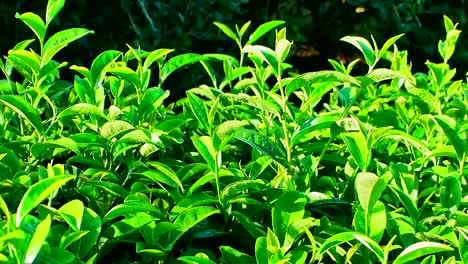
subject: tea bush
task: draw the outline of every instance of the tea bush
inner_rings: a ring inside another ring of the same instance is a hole
[[[48,27],[65,4],[65,0],[49,0],[44,19],[31,12],[15,15],[34,32],[36,39],[19,41],[0,62],[4,77],[0,84],[0,263],[377,263],[468,263],[467,166],[467,82],[454,79],[456,71],[448,65],[461,31],[447,16],[443,20],[447,35],[437,45],[442,63],[426,62],[428,72],[412,73],[407,51],[400,51],[395,43],[403,36],[394,36],[381,45],[358,36],[346,36],[341,39],[361,52],[367,68],[364,75],[355,75],[353,70],[358,60],[347,64],[329,60],[334,69],[297,74],[286,61],[293,43],[287,39],[283,21],[273,20],[252,29],[249,22],[233,29],[216,22],[216,27],[237,44],[240,56],[187,53],[167,58],[173,50],[164,48],[148,51],[128,46],[128,51],[106,50],[96,57],[89,67],[73,65],[68,68],[77,73],[72,80],[62,79],[60,73],[69,64],[53,59],[68,44],[94,32],[83,28],[73,28],[51,33]],[[210,82],[198,84],[186,92],[185,97],[173,103],[165,103],[173,88],[165,81],[179,69],[190,70],[193,64],[200,64]],[[275,29],[275,44],[272,48],[256,44],[261,37]],[[331,99],[319,110],[317,106],[327,93]]]

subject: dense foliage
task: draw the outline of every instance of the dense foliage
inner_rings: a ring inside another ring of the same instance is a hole
[[[448,17],[442,18],[447,37],[436,45],[442,62],[426,62],[428,73],[412,72],[407,51],[400,51],[395,43],[403,36],[395,36],[382,43],[355,36],[347,36],[340,39],[360,52],[366,73],[356,75],[354,69],[360,59],[347,63],[329,60],[334,69],[297,74],[286,61],[292,47],[280,20],[272,20],[253,29],[250,22],[231,28],[217,21],[214,25],[238,47],[239,57],[218,53],[186,53],[167,58],[174,50],[164,48],[148,51],[128,46],[128,51],[106,50],[99,54],[88,67],[73,65],[68,67],[77,74],[71,79],[62,79],[60,73],[68,64],[58,61],[56,55],[69,44],[95,32],[82,28],[72,28],[53,33],[49,27],[65,4],[63,0],[49,0],[44,17],[28,12],[15,16],[31,29],[36,38],[18,42],[0,62],[4,78],[0,82],[0,263],[387,263],[468,263],[467,130],[468,83],[454,78],[456,70],[448,65],[461,31]],[[199,83],[177,102],[167,103],[172,88],[167,82],[169,75],[191,71],[193,64],[200,65],[209,82]],[[275,30],[273,48],[256,44],[259,39]]]

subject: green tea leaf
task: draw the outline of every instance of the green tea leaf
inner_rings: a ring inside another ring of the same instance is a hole
[[[384,263],[384,259],[385,257],[382,248],[378,245],[379,244],[370,238],[369,237],[358,234],[354,234],[353,236],[376,255],[380,262]]]
[[[318,259],[322,257],[329,250],[334,247],[352,240],[355,239],[355,234],[357,233],[351,232],[342,232],[332,236],[325,240],[325,241],[316,253],[314,257],[314,259]]]
[[[255,256],[257,263],[270,263],[269,260],[269,252],[267,242],[267,238],[265,237],[258,237],[255,244]]]
[[[285,21],[274,20],[265,23],[261,25],[250,35],[248,40],[245,45],[250,45],[252,44],[268,32],[276,27],[285,23]]]
[[[302,219],[304,215],[304,209],[307,202],[306,196],[302,192],[292,191],[286,193],[279,198],[276,202],[272,210],[272,222],[273,230],[278,237],[282,244],[284,244],[289,226],[293,223]]]
[[[265,185],[264,181],[258,180],[241,180],[232,183],[228,185],[222,190],[221,195],[221,200],[223,204],[227,204],[231,198],[232,198],[242,192],[247,191],[253,191],[262,189]]]
[[[258,224],[253,221],[248,217],[240,212],[236,211],[233,211],[232,214],[244,227],[249,233],[254,238],[258,238],[266,235],[265,231],[263,229],[259,228]]]
[[[376,58],[375,57],[375,52],[372,47],[370,43],[365,39],[361,37],[353,36],[347,36],[340,39],[354,46],[358,49],[360,50],[364,57],[366,62],[371,67],[374,63]]]
[[[209,123],[206,107],[202,100],[193,93],[191,92],[187,92],[187,97],[189,101],[192,111],[199,122],[200,126],[205,129],[209,131],[210,127],[210,121]]]
[[[82,201],[80,200],[75,199],[67,203],[60,207],[58,211],[62,217],[74,231],[78,231],[80,230],[83,218],[84,209],[85,209]]]
[[[198,256],[181,256],[183,257],[179,257],[178,260],[184,263],[193,264],[216,264],[216,262],[214,262],[207,258]]]
[[[268,64],[273,70],[273,72],[277,77],[280,72],[279,64],[274,51],[267,47],[259,45],[247,45],[242,49],[242,53],[248,53],[256,55],[264,61],[268,63]]]
[[[118,67],[113,67],[108,70],[108,72],[113,74],[131,83],[136,87],[141,89],[141,81],[137,73],[133,70],[128,67],[122,66],[116,66]]]
[[[19,15],[18,12],[15,16],[15,17],[23,21],[34,33],[38,38],[41,44],[42,43],[43,43],[45,35],[46,29],[46,27],[43,20],[37,15],[33,13],[29,12]]]
[[[106,192],[115,197],[125,198],[128,194],[128,191],[120,185],[115,183],[102,181],[96,180],[85,181],[85,185],[89,185]]]
[[[43,245],[46,241],[46,237],[48,236],[50,230],[51,224],[51,219],[50,215],[47,215],[45,219],[38,224],[30,242],[27,251],[26,256],[25,263],[33,263],[40,251]]]
[[[279,256],[280,254],[281,244],[278,238],[274,232],[269,228],[267,230],[267,247],[269,252],[274,256]]]
[[[0,95],[0,102],[2,103],[14,111],[21,117],[28,121],[38,132],[43,132],[43,127],[42,120],[39,115],[36,109],[35,109],[27,102],[23,98],[19,96],[13,95]]]
[[[60,120],[66,117],[74,116],[82,114],[95,116],[100,118],[107,119],[107,118],[100,109],[96,106],[92,104],[86,103],[81,103],[70,106],[58,114],[57,118]]]
[[[135,128],[129,123],[125,121],[119,120],[113,120],[106,122],[101,128],[100,135],[106,139],[110,139],[116,137],[120,134],[133,129]]]
[[[69,138],[61,138],[59,139],[42,143],[38,143],[34,144],[31,148],[31,152],[33,156],[37,157],[41,157],[42,154],[48,150],[50,150],[58,148],[64,148],[69,150],[72,151],[77,154],[81,154],[81,153],[76,142],[73,140]]]
[[[368,151],[367,141],[363,133],[359,132],[350,132],[343,135],[343,139],[349,151],[359,167],[362,171],[366,171],[371,159],[371,152]]]
[[[458,179],[452,176],[447,176],[449,177],[444,178],[440,185],[440,201],[442,206],[448,209],[447,218],[452,218],[455,214],[461,202],[462,196],[462,190],[460,182]]]
[[[353,77],[349,75],[339,72],[335,71],[323,70],[324,71],[311,72],[302,74],[297,78],[300,78],[311,84],[315,84],[325,82],[333,83],[334,82],[345,83],[349,83],[357,85],[359,85],[359,82]]]
[[[227,246],[220,246],[219,248],[221,252],[222,256],[223,259],[226,264],[254,264],[256,263],[254,258],[231,247]]]
[[[398,257],[394,260],[393,264],[402,264],[416,259],[423,256],[440,252],[447,251],[453,251],[453,248],[443,244],[435,242],[418,242],[413,244],[402,251]]]
[[[56,191],[63,185],[69,181],[75,178],[75,176],[63,175],[51,178],[47,178],[40,181],[32,185],[26,192],[21,200],[17,210],[16,217],[16,225],[19,226],[24,217],[32,210],[37,206],[45,199],[49,197],[49,195]]]
[[[12,174],[9,176],[12,176],[19,171],[22,167],[20,159],[18,157],[13,150],[0,146],[0,164],[4,164],[7,166],[7,170]],[[8,174],[3,176],[8,178]]]
[[[386,131],[385,135],[383,135],[381,139],[385,138],[392,139],[396,141],[401,141],[410,145],[414,147],[427,157],[431,154],[431,150],[429,148],[426,143],[414,137],[403,131],[394,129],[393,129]]]
[[[372,239],[377,242],[380,242],[387,228],[387,214],[385,205],[380,201],[377,201],[374,205],[371,212],[369,219],[369,225],[370,231],[368,236]]]
[[[160,78],[160,86],[161,86],[168,76],[173,72],[178,69],[183,67],[184,66],[198,62],[204,60],[208,59],[207,58],[201,55],[193,53],[187,53],[179,55],[178,55],[168,60],[161,69]]]
[[[459,238],[458,236],[459,244],[459,250],[462,262],[464,263],[468,263],[468,230],[464,229],[459,229]]]
[[[239,102],[243,104],[246,104],[253,107],[263,111],[266,113],[274,114],[277,118],[280,118],[280,113],[276,106],[270,102],[256,98],[257,97],[246,95],[248,94],[228,94],[226,93],[221,96],[233,102]]]
[[[318,116],[306,121],[305,122],[301,124],[300,128],[295,131],[294,132],[291,137],[291,145],[294,146],[301,142],[300,141],[306,137],[306,135],[312,132],[317,130],[326,129],[330,128],[332,124],[337,123],[335,122],[339,119],[335,116],[331,116],[325,115],[327,116]]]
[[[185,211],[181,214],[175,219],[174,224],[178,226],[182,233],[178,236],[178,238],[184,233],[188,231],[189,229],[193,227],[198,223],[202,221],[208,217],[214,214],[220,213],[220,210],[215,208],[211,206],[198,206],[189,209]]]
[[[83,218],[82,223],[80,229],[83,231],[88,231],[84,236],[71,245],[71,250],[74,254],[80,258],[83,258],[88,255],[91,250],[96,247],[101,231],[102,222],[98,215],[92,210],[86,207],[83,213]]]
[[[145,61],[143,65],[143,69],[147,70],[148,69],[151,67],[154,62],[159,62],[157,63],[162,64],[163,61],[161,60],[165,59],[166,55],[174,51],[173,49],[157,49],[149,54]]]
[[[148,204],[140,202],[132,201],[122,203],[115,206],[106,213],[102,220],[103,224],[108,222],[116,218],[121,217],[133,216],[135,214],[139,212],[149,212],[155,216],[160,219],[164,219],[164,214],[157,208]]]
[[[44,51],[48,50],[49,49],[54,46],[66,44],[68,44],[88,34],[92,34],[95,32],[94,31],[82,28],[70,28],[72,29],[68,29],[61,31],[60,31],[51,36],[47,41],[44,46]]]
[[[228,120],[216,126],[215,132],[213,136],[213,147],[218,151],[219,151],[224,148],[224,147],[230,140],[237,129],[244,127],[247,123],[237,120]]]
[[[237,42],[239,42],[239,38],[237,36],[229,27],[222,23],[216,22],[213,23],[227,36]]]
[[[63,7],[65,3],[65,0],[49,0],[47,5],[46,18],[46,24],[49,24],[55,17],[60,11]]]
[[[118,57],[122,54],[120,51],[110,50],[106,50],[97,56],[93,62],[90,69],[91,76],[92,78],[88,81],[91,83],[92,87],[97,88],[100,84],[105,73],[107,67],[117,60]]]
[[[169,218],[172,221],[183,212],[193,207],[203,205],[214,203],[218,202],[218,199],[215,197],[207,194],[201,193],[196,193],[185,198],[178,202],[172,209]]]
[[[179,187],[181,191],[184,191],[184,188],[176,173],[168,166],[162,163],[153,161],[155,162],[148,162],[147,164],[156,169],[156,171],[153,171],[161,175],[160,179],[164,178],[164,183],[165,183],[173,187]]]
[[[399,189],[393,188],[397,193],[399,197],[401,202],[406,210],[409,214],[413,220],[413,224],[416,224],[419,220],[419,211],[414,200],[407,194]]]
[[[434,117],[437,123],[442,129],[444,133],[450,141],[455,149],[459,162],[465,158],[467,146],[466,137],[466,132],[460,132],[458,127],[456,121],[450,117],[445,115],[438,115]]]
[[[401,38],[404,34],[400,34],[395,36],[387,40],[379,51],[379,58],[381,58],[385,53],[397,40]]]
[[[293,246],[297,239],[299,239],[305,232],[305,230],[310,230],[313,226],[317,225],[309,219],[300,219],[290,223],[288,227],[283,245],[283,250],[286,252],[290,250]]]
[[[192,137],[192,141],[195,147],[205,160],[210,168],[212,172],[216,171],[217,162],[216,161],[217,157],[216,156],[216,152],[213,146],[211,138],[207,136],[204,136],[200,137]]]
[[[40,58],[37,54],[30,51],[22,50],[13,50],[8,52],[10,53],[7,58],[7,62],[11,64],[17,71],[25,77],[28,81],[33,82],[35,81],[35,78],[39,73],[41,65],[40,62]]]
[[[70,28],[72,29],[67,29],[56,33],[49,38],[44,45],[42,52],[43,53],[42,64],[43,66],[50,61],[54,55],[68,44],[89,34],[93,34],[94,31],[82,28]]]
[[[376,83],[388,80],[399,79],[403,79],[407,80],[408,79],[406,76],[399,72],[392,70],[384,68],[376,68],[378,69],[374,69],[369,73],[365,76],[371,79]]]
[[[277,161],[285,157],[284,150],[280,149],[279,145],[271,139],[260,133],[256,131],[241,128],[234,133],[234,137],[239,140],[249,145],[262,154],[268,156]]]
[[[277,61],[282,62],[280,63],[284,62],[287,57],[289,53],[289,51],[292,45],[293,44],[286,39],[280,39],[276,45],[275,51],[275,55],[277,59]]]
[[[364,210],[366,214],[370,213],[375,204],[378,200],[383,191],[385,190],[387,183],[390,179],[391,175],[386,173],[389,177],[382,176],[380,179],[375,173],[366,172],[361,172],[357,174],[355,182],[355,188],[360,204]]]

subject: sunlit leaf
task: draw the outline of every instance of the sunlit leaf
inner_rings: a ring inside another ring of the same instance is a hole
[[[418,242],[404,249],[393,263],[398,264],[406,263],[414,260],[420,257],[427,255],[445,251],[451,251],[454,249],[444,244],[434,242]]]
[[[42,247],[45,242],[51,226],[51,219],[50,215],[46,215],[48,216],[42,221],[38,224],[30,242],[27,250],[25,262],[28,263],[33,263],[40,251]]]
[[[222,255],[222,257],[227,264],[254,264],[256,263],[254,258],[231,247],[227,246],[220,246],[220,250]]]
[[[354,46],[361,51],[365,59],[366,63],[370,66],[374,64],[376,58],[375,57],[375,52],[372,47],[370,43],[365,39],[361,37],[353,36],[347,36],[340,39]]]
[[[229,27],[222,23],[218,22],[214,22],[215,25],[227,36],[237,42],[239,42],[239,38],[237,36]]]
[[[65,175],[44,179],[36,183],[29,188],[24,195],[18,207],[16,215],[16,223],[18,227],[21,223],[22,219],[32,210],[51,194],[57,190],[66,183],[71,180],[75,178],[75,176]]]
[[[285,23],[285,21],[274,20],[265,23],[261,25],[250,35],[248,40],[245,45],[250,45],[252,44],[268,32],[276,27]]]
[[[272,212],[272,222],[273,230],[278,237],[282,244],[284,243],[286,236],[288,228],[291,224],[302,219],[304,215],[304,210],[306,202],[307,202],[305,194],[295,191],[292,192],[289,192],[280,197],[273,207]]]
[[[460,204],[462,197],[462,190],[460,182],[456,177],[448,176],[441,182],[440,187],[440,201],[442,206],[448,209],[447,217],[450,218],[455,214]]]
[[[20,15],[17,13],[15,17],[21,20],[33,31],[40,41],[42,43],[44,39],[46,28],[44,21],[37,15],[33,13],[29,12]]]

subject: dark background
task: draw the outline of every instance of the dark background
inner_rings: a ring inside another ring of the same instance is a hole
[[[295,42],[289,61],[300,72],[330,69],[329,58],[347,61],[359,55],[357,50],[350,45],[339,41],[344,35],[357,35],[370,39],[371,33],[380,47],[389,37],[402,33],[407,34],[397,42],[400,50],[408,49],[414,72],[420,71],[427,72],[425,61],[442,62],[437,50],[438,40],[446,38],[443,23],[444,14],[459,24],[458,28],[464,31],[467,20],[468,3],[461,0],[438,1],[434,0],[243,0],[170,0],[163,1],[150,0],[68,0],[48,31],[48,36],[56,31],[72,27],[83,27],[94,30],[96,33],[71,44],[58,54],[57,60],[88,67],[100,52],[110,49],[127,51],[126,44],[146,50],[153,50],[159,48],[176,48],[175,54],[186,52],[207,53],[226,53],[238,57],[237,45],[225,36],[213,25],[214,21],[222,22],[233,28],[235,24],[241,25],[247,21],[253,21],[250,30],[264,22],[275,19],[285,20],[289,38]],[[0,27],[3,36],[0,45],[0,52],[3,56],[19,41],[34,37],[27,27],[14,17],[15,13],[34,12],[44,17],[47,0],[42,0],[0,1]],[[458,77],[463,77],[468,69],[468,50],[466,32],[462,32],[455,54],[450,63],[457,68]],[[264,44],[270,45],[273,39],[271,35],[262,39]]]

